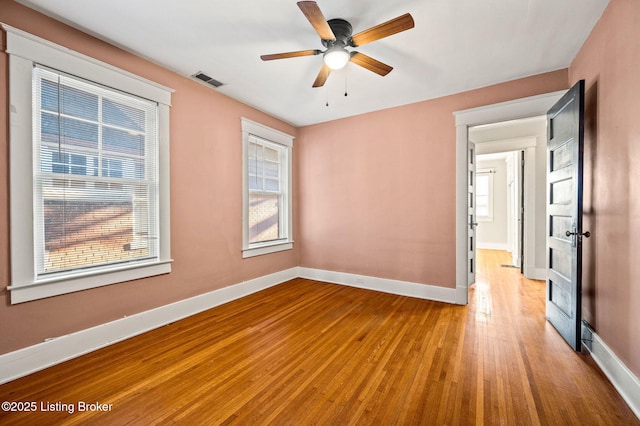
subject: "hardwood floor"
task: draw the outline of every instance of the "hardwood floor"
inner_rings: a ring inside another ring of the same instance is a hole
[[[523,279],[517,270],[498,266],[508,261],[504,252],[480,251],[478,280],[470,292],[470,305],[463,307],[306,280],[297,279],[0,386],[1,401],[34,401],[39,406],[35,413],[0,413],[0,424],[74,424],[109,425],[138,424],[365,425],[470,425],[474,424],[541,425],[640,425],[638,421],[588,355],[575,354],[544,318],[544,283]],[[80,402],[108,404],[109,411],[79,411]]]

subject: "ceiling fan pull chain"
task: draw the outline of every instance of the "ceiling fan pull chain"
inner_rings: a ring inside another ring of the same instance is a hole
[[[329,107],[329,98],[328,89],[326,85],[324,88],[325,89],[326,99],[326,107]]]
[[[344,70],[345,80],[345,91],[344,96],[346,97],[348,96],[347,83],[347,68],[346,66]]]

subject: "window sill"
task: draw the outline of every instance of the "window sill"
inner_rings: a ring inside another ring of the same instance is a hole
[[[11,304],[16,304],[74,292],[147,277],[170,273],[171,271],[171,261],[162,261],[146,264],[140,264],[133,266],[75,275],[62,276],[41,280],[37,280],[31,283],[13,285],[9,287],[11,298]]]
[[[293,241],[289,241],[260,245],[243,249],[242,256],[244,258],[248,258],[268,254],[287,250],[291,250],[293,247]]]

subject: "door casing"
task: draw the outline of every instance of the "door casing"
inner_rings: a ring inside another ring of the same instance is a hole
[[[476,229],[478,225],[476,211],[476,161],[475,144],[469,140],[468,147],[468,174],[467,178],[468,184],[468,218],[467,241],[468,251],[467,255],[468,259],[468,277],[467,284],[470,286],[475,283],[476,265]]]
[[[468,304],[468,268],[469,262],[468,255],[468,157],[469,153],[468,146],[468,127],[476,125],[512,120],[542,115],[546,115],[547,111],[565,94],[567,90],[559,91],[500,103],[471,109],[454,112],[456,123],[456,242],[456,303],[463,305]]]

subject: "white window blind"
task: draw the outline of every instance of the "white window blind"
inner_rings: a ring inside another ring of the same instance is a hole
[[[282,180],[286,173],[284,166],[286,162],[286,150],[283,146],[271,143],[254,135],[249,135],[249,142],[248,158],[249,166],[248,174],[249,186],[249,243],[258,243],[286,239],[286,229],[283,225],[283,188],[285,184]]]
[[[137,262],[158,259],[158,115],[156,103],[52,70],[37,66],[33,72],[34,200],[34,243],[36,276],[40,278]]]
[[[292,234],[292,181],[292,157],[293,137],[250,120],[242,118],[243,186],[243,235],[242,254],[244,258],[272,253],[292,249],[293,245]]]

